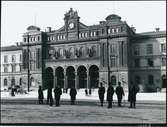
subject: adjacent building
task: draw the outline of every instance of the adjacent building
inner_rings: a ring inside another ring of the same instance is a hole
[[[99,82],[104,82],[105,86],[110,82],[115,86],[116,86],[119,80],[125,89],[128,89],[128,85],[132,81],[144,91],[156,91],[157,89],[166,88],[166,31],[161,31],[157,28],[154,32],[136,33],[135,28],[130,26],[124,21],[122,21],[120,16],[114,14],[107,16],[105,20],[96,25],[88,26],[81,22],[77,12],[71,9],[64,16],[64,25],[57,30],[53,30],[49,26],[46,31],[42,31],[36,26],[29,26],[26,33],[24,33],[22,42],[16,46],[6,47],[2,47],[1,52],[1,88],[15,84],[23,85],[27,88],[28,68],[30,71],[29,76],[31,88],[41,85],[45,88],[52,87],[59,85],[65,89],[73,86],[78,89],[85,88],[91,89],[99,87]],[[15,72],[11,71],[12,65],[16,65],[19,70]],[[12,55],[16,56],[17,63],[10,62]],[[7,67],[9,71],[5,71]],[[6,58],[9,61],[6,63]]]

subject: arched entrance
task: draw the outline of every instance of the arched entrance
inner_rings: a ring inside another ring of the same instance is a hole
[[[44,87],[47,88],[53,88],[53,69],[50,67],[49,67],[45,69],[45,73],[44,76],[45,74],[44,83]]]
[[[79,88],[86,88],[87,86],[87,76],[86,67],[82,66],[79,66],[77,72],[79,83]]]
[[[162,88],[166,88],[167,81],[166,76],[167,75],[163,75],[162,78]]]
[[[75,86],[75,71],[74,67],[70,66],[66,69],[67,81],[67,87],[70,88],[73,86],[74,88]]]
[[[111,84],[114,86],[116,86],[116,76],[114,74],[111,78]]]
[[[96,65],[92,65],[89,69],[90,83],[90,88],[98,88],[99,78],[99,69]]]
[[[62,88],[64,88],[64,69],[61,67],[57,67],[56,70],[55,74],[56,73],[57,80],[57,84],[55,85],[58,85]]]

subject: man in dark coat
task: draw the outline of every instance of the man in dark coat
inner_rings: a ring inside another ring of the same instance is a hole
[[[72,87],[70,90],[71,103],[71,105],[74,105],[75,103],[77,91],[76,91],[75,87]]]
[[[118,107],[122,107],[121,106],[122,97],[124,96],[124,91],[121,85],[121,82],[118,82],[118,86],[116,87],[116,91],[118,102]]]
[[[104,98],[105,88],[103,86],[102,82],[101,81],[100,86],[98,90],[98,93],[101,105],[102,107],[103,105]]]
[[[60,96],[62,95],[62,91],[60,87],[61,86],[56,86],[54,90],[55,99],[56,103],[55,105],[58,106],[60,106],[60,102],[59,104],[60,100]]]
[[[111,83],[109,83],[109,86],[107,92],[107,98],[108,104],[108,108],[112,108],[112,103],[113,99],[114,89]]]
[[[48,103],[51,107],[53,105],[53,101],[52,92],[52,88],[48,88],[47,95],[47,105]]]
[[[39,86],[38,93],[38,100],[39,104],[43,104],[44,95],[43,94],[42,88],[43,87]]]
[[[136,104],[135,105],[136,101],[136,95],[138,91],[139,93],[139,87],[134,85],[132,81],[131,84],[129,88],[129,91],[128,100],[130,103],[130,107],[128,108],[135,108]]]

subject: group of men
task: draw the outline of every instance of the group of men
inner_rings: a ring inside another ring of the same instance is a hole
[[[60,106],[60,98],[62,94],[62,90],[61,90],[60,86],[56,86],[54,90],[55,105],[55,106],[59,107],[57,106]],[[47,102],[45,102],[51,106],[53,106],[53,101],[54,103],[52,93],[52,88],[48,88],[47,93]],[[76,104],[75,103],[77,92],[75,88],[76,87],[72,87],[70,90],[71,104],[72,105]],[[42,88],[43,87],[39,86],[38,93],[38,98],[39,104],[43,104],[44,95],[43,94]]]
[[[121,86],[121,82],[118,82],[118,86],[117,86],[115,91],[114,92],[114,87],[112,86],[111,81],[108,86],[107,92],[107,96],[108,108],[112,108],[113,97],[114,93],[115,92],[117,96],[118,102],[118,107],[122,107],[121,106],[122,99],[125,94],[124,93],[123,87]],[[130,107],[128,108],[135,108],[136,99],[136,95],[138,91],[139,93],[139,87],[134,85],[132,81],[131,84],[129,88],[128,102],[129,100],[130,104]],[[102,106],[103,106],[104,98],[105,90],[105,86],[104,88],[103,83],[100,83],[100,86],[98,92],[101,105]]]
[[[112,108],[112,105],[114,92],[116,93],[118,101],[118,107],[122,107],[121,106],[122,99],[125,94],[124,93],[123,87],[121,86],[121,82],[118,82],[118,85],[114,91],[114,89],[113,84],[112,86],[111,81],[108,86],[107,93],[107,99],[106,99],[108,103],[108,108]],[[136,96],[137,92],[139,92],[139,87],[134,85],[132,81],[129,88],[128,102],[129,100],[130,104],[130,107],[128,108],[135,108]],[[58,106],[60,106],[60,98],[62,94],[62,90],[61,90],[60,86],[56,86],[54,90],[55,105]],[[98,90],[99,99],[102,107],[104,102],[105,86],[104,88],[102,81]],[[75,103],[77,92],[77,91],[74,86],[70,89],[71,105],[74,105]],[[48,88],[47,95],[47,105],[48,103],[51,107],[53,105],[52,88]],[[43,87],[39,86],[38,95],[39,104],[43,104],[43,100],[44,98],[42,88]]]

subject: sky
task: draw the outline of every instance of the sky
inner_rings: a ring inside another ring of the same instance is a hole
[[[116,14],[122,17],[122,20],[127,22],[129,26],[133,25],[136,29],[137,34],[138,33],[151,31],[155,31],[155,28],[159,27],[161,31],[162,30],[166,30],[166,1],[2,1],[1,14],[1,46],[15,45],[17,42],[21,42],[23,33],[27,32],[27,27],[31,25],[35,25],[41,28],[42,31],[45,31],[46,27],[50,26],[54,30],[61,28],[64,24],[64,14],[72,7],[74,11],[77,10],[80,17],[80,21],[86,25],[90,25],[99,24],[99,21],[103,21],[108,15],[112,14]]]

